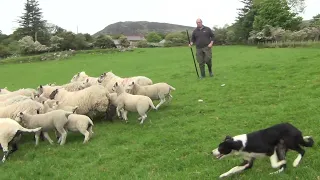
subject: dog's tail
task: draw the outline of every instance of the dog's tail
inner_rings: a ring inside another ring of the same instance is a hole
[[[312,147],[314,143],[314,141],[312,137],[310,136],[305,136],[300,140],[299,144],[305,147]]]

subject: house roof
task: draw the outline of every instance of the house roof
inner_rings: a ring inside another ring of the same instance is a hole
[[[142,36],[140,36],[136,35],[138,36],[132,35],[130,36],[126,36],[129,41],[137,41],[144,40],[146,39]]]

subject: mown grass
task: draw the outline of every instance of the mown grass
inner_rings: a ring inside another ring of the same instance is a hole
[[[173,94],[173,99],[171,103],[162,107],[157,111],[150,111],[144,124],[140,125],[137,120],[138,115],[134,113],[129,114],[129,125],[117,120],[113,123],[101,121],[95,121],[94,129],[95,135],[86,146],[82,144],[83,136],[77,133],[68,133],[66,146],[57,145],[52,146],[47,142],[42,142],[35,148],[32,135],[24,137],[20,145],[20,150],[13,154],[0,168],[1,179],[142,179],[215,179],[221,174],[242,162],[239,157],[229,158],[219,161],[212,157],[210,153],[226,135],[235,135],[249,132],[283,122],[290,122],[302,130],[304,135],[312,135],[316,142],[314,148],[305,148],[306,154],[298,168],[293,168],[292,164],[297,154],[293,152],[288,153],[288,167],[287,172],[274,176],[268,174],[276,170],[271,168],[269,159],[263,159],[256,161],[252,169],[232,177],[231,179],[315,179],[320,177],[319,125],[319,98],[320,78],[319,74],[320,58],[319,49],[311,48],[277,49],[259,49],[255,47],[213,47],[213,62],[215,77],[201,80],[197,79],[189,48],[173,48],[139,49],[134,52],[100,55],[81,54],[64,61],[53,61],[25,64],[0,65],[0,86],[6,86],[10,89],[33,87],[50,82],[67,83],[75,73],[84,70],[91,76],[98,76],[103,72],[111,70],[116,74],[123,77],[127,76],[144,75],[151,78],[155,82],[166,81],[177,89]],[[204,99],[203,103],[197,100]],[[220,84],[226,84],[223,88]]]

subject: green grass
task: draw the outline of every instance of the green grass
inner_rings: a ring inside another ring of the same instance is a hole
[[[314,179],[320,176],[319,125],[320,116],[319,111],[319,98],[320,78],[319,74],[320,60],[320,52],[317,48],[271,49],[258,49],[254,47],[243,47],[239,46],[227,47],[213,47],[213,62],[215,77],[198,80],[196,76],[190,49],[186,48],[164,48],[138,49],[133,52],[128,52],[113,54],[85,54],[77,55],[69,60],[41,62],[25,64],[9,64],[0,66],[0,86],[6,86],[10,89],[14,89],[32,87],[51,82],[60,84],[69,82],[74,74],[83,70],[91,76],[98,76],[103,72],[111,70],[119,76],[129,76],[144,75],[151,78],[155,82],[164,81],[175,87],[176,91],[172,93],[173,99],[171,103],[162,107],[157,111],[150,111],[147,119],[143,125],[138,124],[136,113],[129,113],[129,124],[119,121],[111,122],[95,121],[94,131],[95,135],[86,145],[82,145],[83,135],[76,133],[68,133],[66,146],[52,145],[47,142],[40,142],[39,147],[34,147],[33,136],[26,136],[22,139],[19,150],[10,157],[0,168],[1,179],[148,179],[215,179],[221,174],[242,162],[241,157],[229,158],[218,161],[209,154],[226,135],[235,135],[250,132],[282,122],[290,122],[302,130],[304,135],[312,135],[316,142],[314,148],[305,148],[306,153],[298,168],[293,168],[292,164],[297,154],[290,151],[287,158],[288,164],[287,171],[274,177],[268,174],[276,170],[271,168],[269,159],[257,160],[252,169],[232,177],[231,179]],[[204,99],[203,103],[197,100]],[[220,84],[226,84],[223,88]]]

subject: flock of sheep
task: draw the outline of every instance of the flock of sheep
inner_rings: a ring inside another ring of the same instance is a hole
[[[65,144],[68,131],[79,132],[84,135],[84,139],[83,143],[87,143],[93,134],[93,119],[102,115],[107,119],[112,120],[116,115],[128,123],[127,112],[136,112],[140,115],[139,120],[142,125],[147,117],[147,112],[151,109],[158,110],[161,105],[168,102],[172,99],[171,91],[176,89],[166,83],[153,83],[150,78],[143,76],[137,76],[126,78],[120,77],[111,72],[102,73],[99,77],[90,77],[84,72],[80,72],[72,77],[71,82],[63,85],[48,84],[39,86],[35,89],[29,88],[10,91],[6,88],[0,89],[0,143],[4,154],[2,160],[3,163],[10,154],[18,149],[17,144],[21,137],[22,133],[35,133],[35,144],[38,145],[40,138],[48,140],[51,145],[55,142],[49,136],[48,132],[53,131],[60,145]],[[152,100],[160,100],[159,104],[154,105]]]

